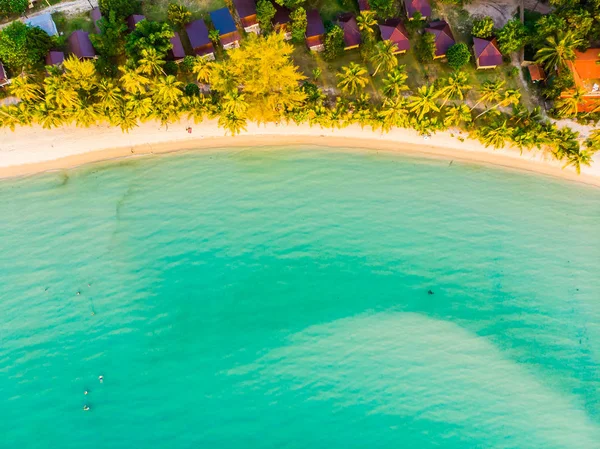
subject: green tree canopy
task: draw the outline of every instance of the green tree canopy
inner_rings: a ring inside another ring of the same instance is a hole
[[[376,12],[378,17],[382,19],[392,18],[396,13],[396,5],[394,0],[370,0],[369,4],[374,11]]]
[[[185,6],[178,4],[174,3],[170,3],[168,7],[168,21],[176,27],[181,28],[185,26],[192,18],[192,14]]]
[[[480,19],[474,20],[472,30],[472,35],[479,38],[486,39],[492,37],[494,30],[494,23],[492,18],[488,16]]]
[[[512,19],[506,23],[506,25],[498,31],[497,36],[499,48],[503,54],[508,55],[523,48],[527,41],[528,36],[526,27],[517,19]]]
[[[0,0],[0,15],[7,16],[11,14],[22,14],[27,8],[30,0]]]
[[[15,21],[1,31],[0,32],[0,59],[12,70],[17,73],[42,65],[43,59],[54,43],[53,39],[45,32],[37,27],[29,27],[19,21]]]
[[[435,46],[435,36],[431,33],[425,33],[422,34],[416,44],[415,49],[416,56],[419,61],[423,63],[433,61],[435,54],[436,47]]]
[[[124,36],[127,28],[123,20],[117,18],[115,12],[113,11],[108,15],[99,20],[97,24],[100,30],[100,34],[90,34],[90,39],[98,54],[107,58],[114,58],[123,53],[125,40]]]
[[[469,49],[466,44],[462,43],[458,43],[451,46],[448,50],[446,55],[447,57],[448,63],[454,70],[458,70],[465,65],[468,64],[471,58],[471,53]]]
[[[139,10],[139,2],[134,0],[99,0],[98,5],[103,16],[108,16],[112,10],[118,18],[123,19],[133,14]]]
[[[137,24],[135,29],[127,38],[125,46],[128,57],[137,61],[139,58],[143,49],[147,49],[154,48],[159,55],[165,55],[172,47],[170,40],[174,35],[173,31],[167,23],[143,20]]]
[[[325,37],[323,56],[325,60],[332,60],[342,55],[344,51],[344,32],[340,26],[334,25],[327,33]]]
[[[289,9],[295,9],[301,5],[306,1],[304,0],[276,0],[276,1],[279,5],[287,7]]]
[[[307,25],[307,21],[306,12],[303,7],[299,7],[290,13],[291,25],[291,30],[292,38],[296,43],[300,43],[304,41]]]
[[[276,9],[270,0],[259,0],[257,4],[257,20],[260,26],[261,32],[265,33],[271,31],[272,27],[272,19],[276,13]]]

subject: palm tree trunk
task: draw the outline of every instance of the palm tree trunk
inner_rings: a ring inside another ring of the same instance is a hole
[[[383,63],[383,62],[379,64],[376,69],[372,76],[375,76],[381,67],[381,66]]]

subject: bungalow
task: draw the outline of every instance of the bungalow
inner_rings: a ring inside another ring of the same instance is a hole
[[[68,41],[68,47],[70,52],[80,59],[96,59],[96,53],[89,37],[89,33],[82,30],[76,30],[69,36]]]
[[[422,18],[425,19],[429,18],[431,16],[432,10],[428,0],[404,0],[404,3],[408,19],[413,20],[416,12],[419,12]]]
[[[567,66],[572,73],[576,88],[582,89],[585,93],[578,109],[582,112],[591,112],[600,106],[600,48],[591,48],[583,52],[575,51],[576,57],[574,61],[568,61]],[[573,94],[569,92],[564,92],[560,97],[568,97]]]
[[[307,26],[305,36],[306,43],[310,51],[323,51],[324,47],[325,29],[321,18],[318,11],[315,8],[307,12]]]
[[[7,75],[4,67],[2,63],[0,61],[0,87],[6,86],[6,85],[10,84],[11,80],[9,79]]]
[[[393,42],[397,47],[396,54],[403,54],[410,48],[410,44],[407,31],[400,19],[388,19],[379,25],[382,40]]]
[[[533,83],[537,83],[546,79],[546,75],[543,69],[540,65],[536,64],[531,64],[527,66],[526,65],[530,79]]]
[[[243,27],[246,32],[251,33],[260,34],[260,28],[257,19],[257,14],[256,5],[254,0],[232,0]]]
[[[291,27],[290,10],[276,3],[275,2],[275,6],[276,12],[272,20],[273,29],[277,32],[283,32],[285,40],[290,40],[292,37],[291,31]]]
[[[65,56],[63,52],[61,51],[49,51],[45,59],[45,64],[48,66],[59,66],[64,62]]]
[[[25,20],[24,23],[31,27],[37,27],[41,29],[46,32],[50,36],[58,36],[58,31],[55,23],[52,18],[51,14],[46,13]]]
[[[358,48],[362,41],[361,36],[360,30],[358,28],[357,22],[354,14],[350,13],[344,13],[339,16],[337,24],[344,32],[344,43],[345,45],[344,49],[347,50]]]
[[[448,23],[442,20],[438,20],[430,23],[429,24],[425,31],[434,35],[435,39],[435,54],[434,58],[436,59],[445,57],[447,51],[455,42],[452,32]]]
[[[474,42],[473,47],[477,69],[492,69],[502,64],[503,60],[502,55],[497,45],[497,42],[495,38],[489,39],[485,39],[474,37],[473,40]]]
[[[209,33],[205,23],[201,18],[187,24],[185,28],[192,48],[195,54],[210,60],[215,60],[213,45],[209,37]]]
[[[182,62],[186,55],[178,32],[174,32],[174,37],[170,38],[170,42],[172,46],[167,55],[169,59],[174,61],[178,63]]]
[[[90,11],[91,18],[94,24],[94,26],[96,33],[100,33],[100,29],[98,25],[98,21],[102,18],[102,15],[99,8],[95,7]]]
[[[219,33],[220,42],[225,50],[239,47],[239,43],[241,38],[229,9],[225,7],[209,13],[214,26]]]
[[[146,19],[144,15],[133,14],[128,17],[127,16],[126,22],[127,20],[127,25],[130,31],[134,31],[136,27],[137,23],[141,22],[141,21]]]
[[[371,9],[370,5],[368,0],[358,0],[359,11],[367,11]]]

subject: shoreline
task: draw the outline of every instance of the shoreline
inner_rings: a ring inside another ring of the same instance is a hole
[[[157,154],[165,154],[184,151],[229,147],[254,147],[308,145],[376,150],[426,157],[430,157],[489,165],[529,172],[533,172],[600,187],[600,157],[596,154],[590,167],[582,167],[580,176],[570,167],[563,170],[560,162],[551,159],[540,151],[520,153],[518,149],[506,148],[494,150],[464,136],[464,141],[459,140],[458,134],[447,131],[435,134],[426,140],[412,129],[395,129],[388,133],[352,126],[342,129],[323,129],[306,125],[282,124],[259,125],[248,122],[248,130],[234,137],[224,135],[224,130],[217,127],[216,121],[205,121],[199,124],[185,121],[170,125],[167,129],[154,122],[144,123],[126,135],[119,129],[103,125],[86,128],[65,127],[49,130],[39,127],[17,128],[14,132],[4,129],[0,145],[0,179],[22,177],[52,171],[65,170],[87,164]],[[185,132],[188,126],[192,127],[192,135]]]

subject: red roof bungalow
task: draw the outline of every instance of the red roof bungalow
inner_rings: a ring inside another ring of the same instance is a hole
[[[576,59],[573,61],[568,61],[567,64],[573,75],[574,81],[577,88],[582,89],[586,92],[581,103],[579,108],[580,112],[590,112],[600,106],[600,48],[591,48],[584,52],[575,51]],[[569,97],[572,93],[565,92],[560,97]]]
[[[186,55],[178,32],[174,32],[174,37],[170,38],[170,42],[172,46],[167,55],[169,59],[174,61],[177,63],[182,62]]]
[[[358,0],[359,11],[366,11],[371,9],[370,5],[368,0]]]
[[[274,4],[276,12],[272,20],[273,29],[277,32],[281,32],[284,33],[284,39],[289,40],[292,38],[291,27],[290,10],[276,3]]]
[[[205,23],[201,18],[187,24],[185,28],[191,45],[193,50],[196,55],[212,60],[215,60],[213,45],[209,37],[209,33]]]
[[[100,29],[98,25],[98,21],[102,18],[102,15],[99,8],[97,7],[96,7],[92,9],[90,13],[92,21],[93,21],[95,30],[96,33],[100,33]]]
[[[48,66],[57,66],[61,65],[64,61],[65,57],[64,53],[61,51],[50,51],[46,56],[45,60],[45,64]]]
[[[68,47],[71,53],[80,59],[92,59],[96,58],[96,53],[89,37],[89,33],[82,30],[76,30],[69,36],[68,41]]]
[[[144,15],[143,15],[134,14],[128,17],[127,18],[127,25],[130,31],[134,31],[137,24],[138,23],[146,19]]]
[[[474,37],[473,39],[474,43],[473,47],[477,69],[492,69],[502,64],[503,60],[501,52],[498,48],[496,39],[485,39]]]
[[[257,14],[256,5],[254,0],[232,0],[243,27],[246,32],[251,33],[260,34],[260,28],[257,19]]]
[[[218,10],[213,11],[209,13],[212,22],[214,26],[219,33],[220,41],[224,49],[226,50],[239,47],[239,42],[241,38],[229,9],[225,7]]]
[[[448,23],[442,20],[431,22],[425,30],[425,31],[434,35],[435,39],[435,48],[436,46],[435,57],[436,59],[440,58],[445,57],[447,51],[455,42],[452,32]]]
[[[305,36],[306,43],[310,51],[323,51],[324,49],[325,29],[321,18],[317,10],[314,9],[307,12],[307,26]]]
[[[345,45],[344,49],[347,50],[358,48],[362,41],[361,34],[358,28],[357,22],[354,14],[350,13],[344,13],[339,16],[338,20],[337,25],[341,27],[344,32],[344,41]]]
[[[530,79],[533,83],[537,83],[546,79],[546,75],[545,72],[541,66],[537,64],[531,64],[527,66],[527,68]]]
[[[379,25],[382,40],[393,42],[397,47],[396,54],[403,54],[410,48],[410,44],[407,31],[400,19],[388,19]]]
[[[4,67],[2,63],[0,61],[0,87],[10,84],[11,80],[9,79],[7,75]]]
[[[425,19],[429,18],[431,16],[432,10],[428,0],[404,0],[405,7],[409,20],[413,20],[416,12],[420,13],[422,18]]]

